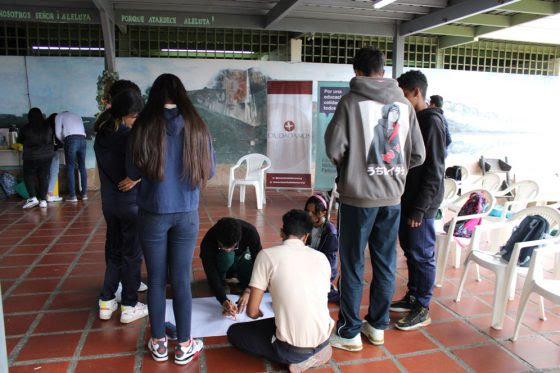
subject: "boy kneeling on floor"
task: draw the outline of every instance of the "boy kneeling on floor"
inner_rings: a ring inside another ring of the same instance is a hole
[[[310,216],[303,210],[291,210],[282,217],[283,225],[281,231],[282,245],[260,251],[255,261],[249,286],[251,291],[246,314],[253,319],[261,317],[260,304],[266,289],[270,290],[275,317],[252,322],[235,324],[229,328],[227,333],[230,344],[246,352],[279,363],[289,365],[290,372],[300,372],[316,366],[322,365],[329,361],[332,351],[329,345],[329,336],[334,325],[329,313],[327,301],[330,288],[330,280],[331,268],[325,255],[304,245],[313,226]]]

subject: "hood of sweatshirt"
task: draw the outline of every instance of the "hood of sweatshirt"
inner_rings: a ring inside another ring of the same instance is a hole
[[[166,107],[164,110],[164,116],[166,123],[166,134],[169,136],[178,136],[184,128],[184,121],[177,108],[168,109]]]
[[[402,102],[405,97],[396,80],[387,78],[375,78],[360,76],[353,78],[350,82],[350,91],[371,100],[384,104],[392,103],[396,101]]]
[[[103,131],[96,133],[96,147],[100,150],[104,150],[111,149],[117,145],[117,144],[122,145],[121,143],[128,133],[130,129],[123,125],[121,125],[116,132],[109,132]]]
[[[426,116],[437,115],[439,114],[441,117],[443,114],[443,109],[434,107],[432,108],[429,107],[417,113],[416,114],[419,120],[424,117]]]

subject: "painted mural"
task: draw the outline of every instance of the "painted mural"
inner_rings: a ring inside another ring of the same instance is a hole
[[[560,106],[556,102],[560,78],[442,70],[423,70],[429,81],[428,95],[439,94],[445,98],[445,114],[449,121],[453,142],[450,149],[449,163],[470,161],[474,164],[480,156],[499,158],[507,156],[517,173],[533,178],[548,177],[557,182],[560,168],[557,162],[557,143],[560,136]],[[243,155],[252,152],[266,153],[266,82],[271,79],[284,80],[314,80],[313,100],[317,98],[317,81],[349,81],[354,74],[351,65],[335,65],[260,61],[136,58],[117,58],[117,67],[121,78],[135,81],[144,93],[148,91],[154,79],[162,73],[174,73],[182,79],[197,109],[210,127],[219,163],[233,163]],[[17,57],[1,56],[0,61],[0,127],[25,124],[25,115],[31,106],[38,106],[47,114],[68,110],[78,113],[83,117],[90,134],[97,109],[95,98],[97,78],[103,69],[103,58],[41,57]],[[313,102],[313,115],[317,119],[317,103]],[[392,74],[389,67],[385,75]]]

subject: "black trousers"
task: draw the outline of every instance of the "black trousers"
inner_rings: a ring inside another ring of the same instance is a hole
[[[23,159],[23,174],[24,182],[30,198],[36,197],[39,200],[46,200],[46,195],[47,195],[50,171],[50,167],[52,158],[48,158],[44,159],[30,160]]]
[[[292,347],[285,343],[276,340],[272,343],[272,339],[276,331],[275,318],[269,318],[251,322],[239,323],[231,325],[227,332],[228,339],[231,344],[237,348],[251,355],[266,358],[267,360],[287,365],[304,361],[327,346],[329,340],[315,348],[305,349],[309,351],[303,352],[297,351],[297,347]]]
[[[137,291],[140,284],[140,273],[142,258],[142,252],[138,236],[137,224],[138,208],[134,202],[128,201],[102,201],[102,207],[107,227],[105,249],[106,268],[104,282],[100,297],[101,300],[105,301],[113,299],[119,282],[122,282],[122,304],[126,306],[135,306],[138,298]]]

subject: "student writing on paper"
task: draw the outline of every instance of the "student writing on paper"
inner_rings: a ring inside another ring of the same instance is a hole
[[[244,312],[249,299],[250,290],[248,286],[251,276],[254,261],[258,253],[262,249],[259,235],[254,226],[242,220],[228,217],[219,220],[205,235],[200,246],[200,255],[208,282],[214,295],[223,308],[223,314],[232,316]],[[238,287],[241,295],[236,304],[230,301],[227,296],[229,289],[227,282],[231,282],[235,277],[238,281]]]
[[[328,341],[334,323],[329,314],[327,296],[330,290],[330,280],[331,270],[328,260],[324,254],[305,245],[313,226],[310,216],[304,210],[291,210],[282,217],[283,223],[281,234],[283,241],[282,245],[262,250],[256,258],[250,283],[251,292],[247,309],[247,315],[255,319],[261,317],[260,304],[266,289],[270,290],[275,317],[251,322],[234,324],[229,328],[227,333],[229,342],[236,347],[250,354],[283,364],[289,365],[290,372],[299,372],[324,364],[330,359],[332,351]]]

